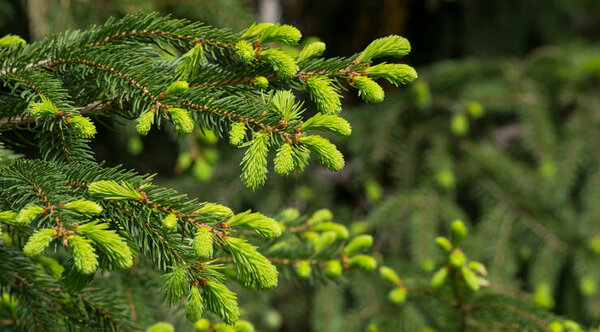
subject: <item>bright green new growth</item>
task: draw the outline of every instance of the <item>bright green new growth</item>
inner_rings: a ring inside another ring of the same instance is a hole
[[[396,86],[405,85],[415,80],[418,76],[416,70],[410,66],[405,64],[392,64],[382,63],[377,65],[368,67],[363,72],[370,76],[384,78],[392,84]]]
[[[108,200],[139,200],[142,198],[141,194],[134,189],[132,185],[126,182],[122,182],[119,185],[116,181],[108,180],[100,180],[102,181],[91,182],[88,188],[88,193],[92,196]]]
[[[266,238],[276,238],[280,236],[282,232],[278,222],[271,218],[265,216],[260,213],[252,213],[249,209],[248,211],[240,213],[231,218],[228,222],[229,226],[233,227],[238,226],[244,227],[254,231]]]
[[[377,266],[377,264],[376,260],[372,257],[368,255],[361,254],[353,257],[348,261],[348,265],[351,267],[359,268],[360,269],[369,272],[373,271]]]
[[[310,219],[309,218],[309,223],[313,225],[316,225],[327,222],[331,222],[333,219],[333,213],[328,209],[319,209],[313,213]],[[333,227],[335,227],[333,225],[338,225],[332,223],[332,228]]]
[[[184,54],[181,56],[180,61],[178,65],[175,69],[175,77],[180,80],[190,81],[196,78],[199,72],[200,64],[206,60],[203,48],[202,43],[198,43]]]
[[[197,286],[190,287],[190,292],[188,298],[188,302],[185,309],[186,318],[191,322],[195,322],[201,319],[203,310],[203,301]]]
[[[205,205],[201,208],[196,211],[198,213],[205,213],[218,215],[223,216],[228,216],[233,215],[233,211],[228,207],[219,204],[213,203],[205,203]]]
[[[384,100],[385,94],[383,88],[370,78],[366,76],[358,76],[353,79],[355,83],[359,90],[359,95],[365,102],[370,103],[379,103]]]
[[[181,134],[188,134],[192,132],[194,127],[194,122],[190,116],[188,111],[180,108],[170,108],[168,111],[169,114],[177,132]]]
[[[301,278],[306,279],[310,277],[312,270],[312,269],[311,265],[309,261],[302,261],[297,263],[294,267],[298,276]]]
[[[97,131],[95,126],[92,121],[88,118],[80,115],[77,115],[69,119],[69,124],[75,131],[79,137],[86,138],[93,138]]]
[[[240,40],[235,44],[236,50],[237,55],[238,55],[243,63],[248,64],[252,63],[255,59],[255,51],[251,43],[245,40]]]
[[[264,89],[267,89],[269,85],[269,82],[267,78],[263,76],[258,76],[254,79],[253,84],[256,88]]]
[[[315,76],[306,80],[306,83],[309,89],[312,100],[314,100],[319,110],[326,114],[335,114],[341,111],[341,105],[340,96],[337,89],[332,84],[333,80],[324,76]]]
[[[282,78],[285,79],[293,78],[299,70],[298,66],[292,57],[286,53],[277,49],[267,49],[260,53],[261,58],[262,58],[270,64],[277,75]]]
[[[459,220],[456,220],[452,222],[451,227],[451,238],[452,244],[455,248],[456,247],[460,246],[465,237],[467,233],[466,227],[465,226],[463,222]]]
[[[231,145],[238,146],[243,142],[246,135],[246,131],[247,127],[245,123],[243,122],[234,122],[236,123],[232,124],[231,129],[229,135],[229,141]]]
[[[208,227],[199,227],[195,234],[194,238],[192,242],[192,246],[196,255],[202,259],[208,259],[212,257],[213,253],[213,235],[211,231]]]
[[[165,322],[157,322],[145,330],[145,332],[175,332],[175,329],[172,324]]]
[[[63,205],[64,208],[83,214],[88,215],[99,215],[102,211],[102,207],[98,203],[84,199],[80,199],[75,201],[70,202]]]
[[[354,254],[368,249],[372,246],[373,242],[373,237],[370,235],[359,235],[351,240],[348,244],[344,249],[344,255],[350,256]]]
[[[322,251],[331,245],[338,239],[337,234],[333,231],[326,231],[319,235],[315,242],[314,243],[314,250],[317,254],[318,253]]]
[[[323,52],[324,52],[326,48],[326,44],[322,42],[318,41],[320,42],[314,42],[307,45],[300,51],[296,59],[297,62],[299,63],[305,60],[309,59],[313,57],[321,56]]]
[[[318,113],[307,120],[302,124],[301,128],[304,130],[315,130],[328,131],[340,136],[347,136],[351,134],[351,127],[349,122],[342,118],[336,115]]]
[[[274,24],[269,22],[264,22],[262,23],[253,23],[244,33],[241,37],[244,38],[251,39],[258,36],[264,32],[267,29],[273,26],[274,26]]]
[[[280,114],[283,120],[289,121],[298,115],[301,111],[302,103],[296,103],[296,98],[294,94],[289,90],[276,90],[269,102],[276,112]]]
[[[41,255],[51,242],[57,234],[56,230],[52,229],[39,229],[30,236],[23,248],[23,251],[25,255],[32,258]]]
[[[341,262],[338,260],[331,260],[327,262],[326,271],[326,275],[331,278],[335,278],[339,277],[342,273],[343,269]]]
[[[407,293],[406,288],[402,287],[397,287],[388,293],[388,299],[393,303],[399,305],[405,302],[407,297]]]
[[[296,45],[302,36],[301,32],[296,28],[292,26],[288,25],[284,25],[274,24],[261,31],[259,39],[261,43],[275,42],[287,45]]]
[[[338,239],[347,239],[349,236],[349,232],[346,226],[337,223],[331,222],[319,222],[315,228],[316,231],[323,232],[333,231]]]
[[[374,58],[387,57],[391,57],[400,58],[410,53],[411,47],[409,41],[405,38],[395,35],[380,38],[373,41],[361,52],[357,58],[357,62],[367,62]]]
[[[10,224],[14,224],[16,221],[17,215],[18,214],[12,211],[3,211],[1,212],[0,213],[0,222],[3,223]]]
[[[126,269],[132,266],[133,262],[133,255],[131,250],[123,238],[117,234],[114,230],[110,230],[108,223],[99,223],[99,219],[92,222],[80,225],[75,229],[79,232],[94,242],[99,249],[106,255],[111,263],[117,268],[122,269]]]
[[[89,240],[81,236],[73,235],[68,238],[68,242],[73,252],[73,257],[75,266],[81,273],[86,274],[90,274],[95,272],[98,266],[98,259],[94,249],[91,244]]]
[[[177,226],[178,222],[178,219],[176,215],[172,213],[171,213],[165,217],[162,221],[162,224],[164,228],[170,231],[175,230]]]
[[[252,190],[254,190],[261,186],[265,183],[268,170],[267,167],[267,156],[269,148],[269,137],[267,133],[258,132],[254,134],[254,138],[250,143],[249,141],[250,146],[246,151],[241,163],[242,169],[241,177],[245,186]]]
[[[440,288],[444,283],[447,278],[448,274],[448,268],[444,267],[442,267],[434,274],[431,280],[432,287],[435,288]]]
[[[23,46],[26,45],[26,41],[22,38],[16,35],[15,35],[8,34],[0,38],[0,47]]]
[[[380,274],[382,278],[392,283],[396,284],[400,283],[400,279],[396,272],[391,268],[386,266],[382,266],[380,269]]]
[[[294,166],[293,149],[291,144],[285,143],[280,146],[280,147],[277,151],[276,156],[274,159],[274,170],[277,175],[284,176],[290,174],[294,170]]]
[[[207,281],[203,289],[207,307],[210,311],[216,313],[229,325],[234,325],[237,321],[240,315],[238,307],[236,295],[232,292],[223,284],[217,281]]]
[[[30,104],[29,107],[28,112],[32,115],[38,118],[43,117],[57,116],[59,110],[56,106],[52,101],[45,97],[41,97],[41,102],[35,102]]]
[[[246,287],[253,287],[262,290],[268,290],[277,286],[278,280],[278,273],[275,267],[269,260],[257,251],[255,247],[251,245],[244,239],[228,237],[225,241],[228,248],[233,258],[238,278]]]
[[[29,224],[38,216],[45,212],[44,208],[40,206],[30,204],[20,210],[15,219],[14,222],[15,225],[25,225]]]
[[[189,88],[189,83],[185,81],[176,81],[172,83],[171,83],[165,92],[169,95],[178,95],[182,94],[188,90]]]
[[[437,237],[435,240],[439,248],[448,253],[452,250],[452,245],[448,239],[444,237]]]
[[[161,288],[162,300],[166,302],[169,305],[174,305],[180,300],[184,293],[188,291],[189,287],[188,280],[188,274],[187,270],[181,267],[173,267],[172,272],[163,275],[162,278]]]
[[[304,144],[316,154],[322,165],[332,171],[337,171],[341,170],[344,166],[344,158],[335,145],[330,142],[326,139],[320,136],[316,135],[310,136],[304,136],[299,139],[300,143]]]
[[[150,130],[153,124],[154,124],[155,114],[152,110],[147,110],[143,112],[142,112],[138,118],[136,120],[137,123],[136,128],[137,132],[141,135],[147,135],[147,134]]]

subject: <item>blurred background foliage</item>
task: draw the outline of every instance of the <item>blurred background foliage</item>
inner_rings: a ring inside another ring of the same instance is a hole
[[[131,124],[109,123],[94,144],[99,159],[159,175],[157,182],[205,200],[222,203],[240,211],[251,208],[273,215],[285,207],[295,207],[305,215],[323,207],[332,210],[337,219],[358,232],[369,232],[375,236],[374,254],[404,276],[430,272],[440,256],[433,243],[436,236],[447,233],[450,221],[461,217],[473,230],[465,246],[471,258],[481,260],[489,269],[490,290],[510,295],[596,328],[600,321],[600,268],[600,88],[600,2],[596,0],[507,0],[487,1],[465,0],[248,0],[0,0],[0,36],[11,32],[32,41],[50,33],[98,24],[110,17],[138,11],[156,11],[239,31],[255,20],[276,20],[297,26],[306,37],[319,36],[327,45],[326,56],[350,55],[381,35],[398,34],[410,39],[413,49],[407,60],[421,74],[416,83],[389,96],[384,103],[374,106],[355,106],[358,96],[346,94],[344,116],[352,122],[354,133],[350,139],[335,139],[347,158],[347,168],[336,174],[315,166],[304,174],[287,178],[270,177],[267,185],[253,193],[244,188],[239,179],[240,153],[209,132],[200,131],[183,139],[164,139],[164,133],[154,132],[141,140]],[[373,323],[383,331],[415,331],[429,327],[444,331],[443,326],[435,326],[425,303],[410,300],[400,308],[386,301],[386,282],[365,274],[355,275],[341,283],[288,279],[274,293],[246,294],[247,314],[261,331],[363,331]],[[309,113],[315,108],[307,98]]]

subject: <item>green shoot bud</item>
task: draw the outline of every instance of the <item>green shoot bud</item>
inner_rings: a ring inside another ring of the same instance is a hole
[[[145,332],[175,332],[175,328],[170,323],[164,322],[157,322],[145,330]]]
[[[25,255],[31,258],[41,255],[51,242],[57,234],[56,230],[50,229],[39,229],[30,236],[23,248],[23,251]]]
[[[93,138],[97,131],[95,126],[92,121],[88,118],[80,115],[77,115],[69,119],[69,124],[75,131],[79,137],[84,138]]]
[[[274,160],[274,169],[276,174],[281,176],[285,176],[289,174],[294,170],[294,166],[293,149],[290,143],[283,143],[277,151],[276,156]]]
[[[199,258],[204,259],[210,259],[213,254],[213,235],[211,231],[208,227],[199,227],[194,237],[192,244],[195,253]]]
[[[192,169],[192,173],[197,180],[201,182],[205,182],[209,180],[212,176],[213,172],[213,166],[208,162],[206,158],[201,158],[196,160]]]
[[[269,22],[264,22],[258,24],[254,23],[247,29],[241,37],[244,38],[250,39],[256,37],[260,35],[266,30],[273,26],[274,26],[274,24]]]
[[[467,287],[473,291],[478,291],[480,287],[479,277],[470,269],[466,266],[462,266],[461,271],[461,273]]]
[[[206,59],[202,43],[197,43],[192,48],[182,55],[178,64],[175,70],[175,77],[181,80],[193,80],[198,76],[201,65]]]
[[[155,113],[151,110],[147,110],[140,114],[136,121],[137,122],[136,129],[139,134],[145,136],[149,131],[154,123],[155,117]]]
[[[284,79],[289,79],[295,76],[299,69],[298,65],[296,63],[293,58],[286,53],[277,49],[267,49],[260,54],[261,58],[270,64],[275,72],[278,76]]]
[[[332,244],[336,241],[337,237],[336,233],[332,231],[327,231],[323,233],[319,235],[319,237],[314,244],[314,248],[316,253],[320,252]]]
[[[228,237],[225,241],[233,258],[238,278],[246,287],[254,287],[261,290],[268,290],[277,286],[278,280],[278,274],[277,270],[269,260],[257,251],[255,246],[250,245],[247,241],[239,238]]]
[[[564,332],[564,329],[562,324],[558,321],[552,321],[548,326],[547,332]]]
[[[260,213],[250,213],[250,209],[248,211],[238,214],[231,218],[228,223],[230,227],[240,226],[254,231],[266,238],[272,239],[281,236],[282,232],[278,222],[271,218],[265,216]]]
[[[301,32],[296,28],[292,26],[288,25],[281,25],[275,24],[263,30],[260,35],[260,42],[263,43],[271,42],[275,42],[287,45],[296,45],[302,36]]]
[[[379,103],[384,100],[385,94],[383,88],[370,78],[366,76],[357,76],[353,78],[354,83],[359,90],[359,94],[365,102],[370,103]]]
[[[197,332],[207,332],[210,327],[210,321],[209,321],[206,319],[203,318],[195,322],[194,327],[194,331]]]
[[[440,288],[444,283],[447,278],[448,274],[448,270],[445,266],[441,268],[433,275],[431,282],[433,288]]]
[[[373,242],[373,237],[370,235],[359,235],[351,240],[344,249],[344,255],[350,256],[358,252],[368,249],[372,246]]]
[[[466,257],[464,253],[460,250],[459,249],[455,249],[450,253],[449,258],[449,263],[452,267],[457,268],[459,268],[463,266],[466,262]]]
[[[63,205],[64,208],[83,214],[88,215],[99,215],[102,211],[102,207],[98,203],[90,201],[84,199],[80,199],[75,201],[70,202]]]
[[[308,222],[312,225],[317,225],[324,222],[329,222],[333,220],[333,216],[332,212],[328,209],[320,209],[316,211],[315,211]]]
[[[399,284],[400,283],[400,279],[396,272],[392,269],[386,266],[382,266],[380,269],[380,275],[386,280],[390,282],[395,284]]]
[[[197,286],[193,286],[190,288],[190,292],[188,296],[188,302],[185,307],[185,311],[186,317],[190,322],[195,322],[201,319],[203,310],[203,301]]]
[[[250,147],[247,149],[245,154],[241,163],[242,167],[242,172],[241,177],[244,184],[249,189],[254,190],[261,186],[265,183],[268,171],[267,166],[267,158],[270,142],[269,137],[267,133],[255,133],[254,138],[250,143]]]
[[[237,321],[240,315],[236,295],[232,292],[222,283],[215,281],[207,281],[204,287],[205,303],[210,311],[217,314],[229,325],[234,325]]]
[[[182,134],[188,134],[192,132],[194,127],[194,123],[187,110],[179,108],[170,108],[167,112],[171,115],[171,119],[175,127],[176,131]]]
[[[454,188],[456,184],[456,179],[452,171],[448,169],[440,169],[436,174],[436,180],[439,185],[443,188],[448,189]]]
[[[437,237],[435,240],[435,241],[439,248],[446,252],[450,252],[452,248],[452,246],[450,242],[447,238],[443,237]]]
[[[46,212],[43,207],[30,204],[20,210],[15,219],[14,224],[21,226],[22,225],[26,225],[30,223],[38,216]]]
[[[77,235],[73,235],[68,238],[68,242],[73,252],[74,265],[78,271],[84,274],[91,274],[95,272],[98,266],[98,259],[94,249],[91,244],[89,240],[83,237]]]
[[[251,43],[245,40],[240,40],[235,44],[236,50],[237,55],[240,57],[241,61],[245,64],[251,64],[255,59],[255,55],[256,53]]]
[[[15,224],[17,216],[17,213],[16,213],[12,211],[3,211],[1,212],[0,213],[0,223],[13,224]]]
[[[9,34],[8,34],[0,38],[0,47],[6,47],[17,46],[22,46],[26,45],[26,41],[22,38],[18,36]]]
[[[229,140],[230,144],[234,146],[238,146],[243,142],[246,135],[246,130],[247,128],[245,123],[241,122],[237,122],[232,124],[231,129],[229,135]]]
[[[351,258],[348,263],[350,267],[353,267],[358,268],[367,272],[371,272],[372,271],[377,267],[377,263],[376,261],[372,256],[366,255],[360,254],[362,255],[357,255]]]
[[[326,44],[322,42],[318,41],[320,42],[314,42],[307,45],[300,51],[296,59],[298,63],[313,57],[321,56],[325,50],[326,48]]]
[[[367,62],[374,58],[387,57],[391,57],[400,58],[406,55],[410,52],[411,48],[409,41],[402,37],[395,35],[380,38],[373,41],[361,52],[357,58],[357,62]]]
[[[141,194],[136,191],[131,184],[124,181],[119,184],[117,182],[110,180],[100,180],[102,181],[91,182],[88,188],[88,192],[91,196],[103,199],[110,200],[139,200],[142,198]]]
[[[338,171],[343,168],[345,163],[343,155],[337,150],[336,146],[326,139],[320,136],[316,135],[309,136],[300,137],[299,141],[306,146],[316,154],[320,161],[323,166],[332,171]]]
[[[326,275],[330,278],[334,279],[338,277],[342,274],[343,268],[341,262],[338,260],[331,260],[327,262],[326,271]]]
[[[462,113],[457,113],[452,116],[450,125],[452,133],[457,136],[462,136],[466,135],[469,131],[469,122],[467,117]]]
[[[235,331],[238,332],[255,332],[255,328],[254,327],[250,322],[244,320],[240,320],[236,323],[235,327]]]
[[[347,239],[349,236],[349,232],[346,226],[341,224],[330,222],[324,222],[316,225],[315,230],[319,232],[322,232],[333,231],[338,239]]]
[[[174,267],[171,273],[164,274],[162,277],[161,289],[162,301],[166,302],[170,306],[178,302],[189,287],[188,280],[188,273],[186,269],[179,267]]]
[[[179,81],[172,82],[167,89],[166,92],[169,95],[178,95],[182,94],[188,90],[189,88],[189,84],[188,82],[179,80]]]
[[[339,116],[328,114],[317,113],[317,114],[307,120],[302,124],[301,128],[303,131],[308,130],[319,130],[331,132],[337,135],[342,136],[347,136],[351,134],[351,127],[349,122]]]
[[[41,97],[41,102],[34,103],[30,103],[28,110],[28,112],[36,118],[56,116],[59,111],[56,105],[51,101],[45,97]]]
[[[117,234],[114,230],[109,230],[109,225],[106,223],[100,223],[97,219],[96,221],[80,225],[75,229],[94,242],[99,249],[107,256],[111,264],[116,267],[122,269],[126,269],[132,266],[133,262],[133,253],[123,238]]]
[[[596,283],[593,277],[586,275],[580,281],[579,285],[579,289],[582,295],[589,297],[597,293],[597,288]]]
[[[479,262],[475,261],[471,261],[468,263],[468,267],[478,273],[483,276],[487,276],[488,273],[487,270],[483,264]]]
[[[324,76],[315,76],[306,80],[306,83],[309,89],[312,100],[316,103],[319,110],[326,114],[338,114],[341,110],[341,105],[340,96],[337,89],[332,84],[333,80]]]
[[[170,231],[175,230],[178,224],[178,220],[177,216],[173,213],[171,213],[165,217],[162,221],[162,225],[165,229]]]
[[[311,265],[309,261],[301,261],[295,264],[295,269],[298,276],[303,279],[306,279],[310,277],[312,269]]]
[[[269,84],[269,82],[267,78],[262,76],[257,76],[252,83],[254,87],[261,89],[265,89],[268,88]]]
[[[408,84],[415,80],[418,76],[414,68],[408,65],[404,64],[392,64],[382,63],[374,66],[368,67],[363,71],[369,76],[383,78],[395,86],[399,86]]]
[[[43,267],[50,276],[57,280],[60,280],[64,271],[64,267],[55,260],[51,258],[43,256],[39,256],[38,255],[37,260]]]
[[[474,118],[481,118],[484,114],[484,108],[482,104],[476,101],[470,101],[466,106],[466,110],[469,115]]]
[[[397,287],[389,292],[388,295],[388,299],[393,303],[397,305],[401,305],[405,302],[407,297],[407,293],[406,288],[402,287]]]
[[[459,247],[466,236],[467,232],[467,230],[463,222],[459,220],[456,220],[452,222],[451,227],[451,237],[452,245],[455,247]]]
[[[233,211],[229,208],[225,206],[219,204],[213,203],[205,203],[202,208],[199,209],[194,212],[196,213],[200,213],[213,214],[221,216],[228,216],[233,215]]]
[[[550,285],[546,282],[539,282],[535,287],[533,298],[533,302],[536,306],[547,309],[552,309],[555,305],[555,301],[552,295]]]
[[[214,332],[237,332],[235,327],[233,326],[228,325],[224,323],[218,323],[214,325]]]

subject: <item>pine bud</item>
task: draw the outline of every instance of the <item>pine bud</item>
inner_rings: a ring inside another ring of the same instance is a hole
[[[484,108],[482,104],[476,101],[470,101],[466,106],[466,110],[468,114],[474,118],[481,118],[484,114]]]
[[[450,123],[452,133],[457,136],[463,136],[467,134],[469,130],[469,125],[468,118],[462,113],[457,113],[452,116],[451,121],[451,125]]]
[[[320,235],[317,241],[315,242],[314,247],[316,253],[320,252],[332,244],[336,241],[337,237],[336,233],[332,231],[326,231]]]
[[[595,235],[595,236],[589,239],[588,246],[589,249],[593,254],[598,255],[600,254],[600,237],[599,235]],[[2,221],[1,219],[0,217],[0,221]]]
[[[188,296],[188,302],[185,307],[185,311],[186,317],[190,322],[195,322],[201,319],[203,310],[203,301],[197,286],[191,286],[189,295]]]
[[[207,182],[212,177],[213,173],[213,166],[205,159],[207,158],[201,158],[203,159],[198,159],[196,160],[192,169],[192,173],[196,179],[200,182]]]
[[[277,151],[276,156],[274,160],[274,169],[276,174],[281,176],[285,176],[289,174],[294,170],[294,166],[293,151],[291,144],[283,143]]]
[[[361,52],[357,58],[357,62],[367,62],[374,58],[387,57],[392,57],[401,58],[410,52],[411,48],[409,41],[402,37],[395,35],[380,38],[373,41]]]
[[[188,90],[189,88],[189,84],[188,82],[179,80],[179,81],[172,82],[167,89],[166,92],[169,95],[177,95],[182,94]]]
[[[170,323],[164,322],[157,322],[145,330],[145,332],[175,332],[175,328]]]
[[[353,267],[358,268],[367,272],[371,272],[372,271],[377,267],[377,263],[375,259],[369,255],[365,255],[361,254],[362,255],[357,255],[351,258],[348,262],[349,266]]]
[[[430,106],[432,98],[431,93],[429,86],[425,81],[420,80],[412,85],[412,89],[411,91],[414,99],[412,100],[417,108],[422,109]]]
[[[260,37],[260,42],[263,43],[272,42],[276,42],[287,45],[296,45],[302,36],[300,31],[296,28],[292,26],[288,25],[281,25],[275,24],[263,30]]]
[[[241,37],[250,39],[260,35],[261,34],[266,30],[273,26],[274,26],[274,24],[269,22],[258,23],[260,24],[253,23],[244,33]]]
[[[23,251],[25,255],[31,258],[41,255],[55,237],[57,233],[54,229],[40,229],[33,233],[29,238],[23,248]]]
[[[30,223],[38,216],[45,212],[44,208],[40,206],[28,204],[27,206],[20,210],[15,219],[15,224],[20,226],[29,224]]]
[[[113,200],[139,200],[142,198],[141,194],[136,191],[131,184],[123,181],[120,185],[116,182],[111,180],[100,180],[102,181],[91,182],[88,188],[88,193],[92,196],[97,197],[102,199]]]
[[[17,216],[17,213],[16,213],[12,211],[3,211],[1,212],[0,213],[0,223],[13,224],[15,224]]]
[[[564,332],[564,329],[562,324],[558,321],[552,321],[548,326],[548,332]]]
[[[88,118],[80,115],[77,115],[69,119],[69,124],[75,131],[79,137],[84,138],[93,138],[97,131],[95,126],[92,121]]]
[[[246,135],[246,124],[242,122],[237,122],[232,124],[231,129],[229,135],[229,143],[235,146],[239,146],[243,141]]]
[[[396,284],[400,283],[400,279],[396,272],[392,269],[386,266],[382,266],[380,269],[380,275],[386,280],[392,283]]]
[[[207,332],[210,327],[210,322],[206,319],[203,318],[195,322],[194,327],[195,332]]]
[[[323,137],[316,135],[306,136],[300,137],[299,141],[310,149],[316,154],[320,161],[322,165],[332,171],[338,171],[342,169],[345,163],[343,155],[337,150],[336,146]]]
[[[405,64],[392,64],[382,63],[377,65],[365,68],[363,72],[370,76],[383,78],[395,86],[405,85],[412,82],[418,77],[417,73],[414,68]]]
[[[178,224],[178,220],[177,216],[173,213],[171,213],[165,217],[162,221],[162,225],[165,229],[170,231],[175,230]]]
[[[263,76],[257,76],[252,83],[254,87],[261,89],[265,89],[268,88],[269,84],[269,82],[267,78]]]
[[[318,224],[314,229],[319,232],[322,232],[333,231],[338,239],[347,239],[349,236],[349,232],[346,226],[345,226],[341,224],[330,222],[325,222]]]
[[[148,133],[152,126],[154,122],[155,117],[155,113],[151,110],[147,110],[140,114],[136,121],[137,122],[136,129],[139,134],[144,136]]]
[[[269,137],[267,133],[254,133],[254,139],[250,142],[250,146],[247,150],[242,161],[242,172],[241,177],[245,186],[252,190],[254,190],[261,186],[265,183],[268,170],[267,167],[267,158],[270,142]]]
[[[488,273],[487,270],[483,264],[479,262],[475,261],[472,261],[468,263],[468,267],[473,270],[477,272],[481,275],[483,276],[487,276]]]
[[[95,250],[90,243],[90,241],[83,237],[75,235],[73,235],[68,238],[68,242],[70,246],[73,251],[73,257],[75,266],[81,273],[86,274],[90,274],[96,271],[98,264],[97,254],[96,256]]]
[[[335,114],[341,111],[341,105],[340,96],[338,93],[337,89],[332,86],[332,79],[324,76],[315,76],[306,80],[306,83],[309,89],[312,100],[316,103],[319,110],[326,114]]]
[[[388,299],[393,303],[397,305],[401,305],[405,302],[407,297],[407,293],[406,288],[402,287],[397,287],[389,292],[388,295]]]
[[[452,245],[455,247],[459,247],[466,236],[467,232],[467,230],[463,222],[459,220],[456,220],[452,222],[451,227],[451,237]]]
[[[26,41],[22,38],[18,36],[9,34],[8,34],[0,38],[0,47],[5,47],[18,46],[16,45],[22,46],[26,45]]]
[[[292,57],[285,53],[277,49],[267,49],[260,54],[261,57],[273,67],[273,69],[278,76],[284,79],[289,79],[294,77],[299,70],[298,66]]]
[[[351,240],[344,249],[344,254],[348,256],[352,255],[358,252],[368,249],[372,246],[373,242],[373,237],[370,235],[359,235]]]
[[[28,110],[29,113],[35,117],[47,117],[56,116],[59,110],[55,104],[51,101],[45,97],[41,97],[41,102],[34,103],[30,103]]]
[[[462,266],[461,271],[461,273],[467,287],[473,291],[478,291],[480,287],[479,277],[470,269],[466,266]]]
[[[437,172],[436,176],[436,180],[439,185],[443,188],[447,189],[451,189],[455,187],[456,183],[456,180],[454,175],[452,171],[448,169],[442,169]]]
[[[296,59],[297,62],[301,62],[310,58],[323,55],[322,54],[326,48],[326,44],[322,42],[318,41],[320,42],[313,42],[305,46],[299,53]]]
[[[597,292],[597,288],[596,283],[593,277],[589,275],[585,275],[580,281],[579,285],[579,289],[582,295],[589,297],[593,295]]]
[[[181,267],[173,267],[173,271],[162,276],[161,290],[162,300],[168,304],[168,305],[172,305],[178,302],[189,287],[188,280],[188,273],[186,269]]]
[[[533,298],[533,302],[536,306],[547,309],[552,309],[555,305],[555,301],[552,295],[550,285],[546,282],[539,282],[535,287]]]
[[[235,44],[236,50],[237,55],[238,55],[243,63],[248,64],[252,63],[255,59],[255,51],[251,43],[245,40],[240,40]]]
[[[83,214],[88,215],[99,215],[102,211],[102,207],[98,203],[90,201],[84,199],[80,199],[75,201],[70,202],[63,205],[64,208]]]
[[[385,94],[383,88],[370,78],[366,76],[357,76],[353,78],[354,83],[359,90],[359,94],[365,102],[370,103],[379,103],[384,100]]]
[[[308,130],[319,130],[331,132],[337,135],[343,136],[347,136],[351,134],[351,127],[349,122],[339,116],[328,114],[317,113],[317,114],[307,120],[302,124],[301,128],[303,131]]]
[[[435,240],[435,241],[439,248],[446,252],[450,252],[452,248],[452,246],[450,242],[447,238],[443,237],[437,237]]]
[[[291,223],[291,222],[296,220],[300,215],[300,213],[298,209],[294,208],[285,208],[280,214],[278,218],[278,220],[280,220],[285,223]]]
[[[254,326],[249,322],[244,320],[240,320],[236,323],[235,327],[235,331],[238,332],[254,332],[255,330]]]
[[[189,114],[188,111],[180,108],[170,108],[167,112],[171,115],[171,119],[177,131],[182,134],[188,134],[192,132],[194,127],[194,123]]]
[[[444,283],[447,278],[448,274],[448,269],[445,267],[441,267],[433,276],[431,282],[433,288],[440,288]]]
[[[306,279],[310,277],[312,268],[310,262],[308,261],[302,261],[298,263],[296,263],[295,268],[296,272],[300,278]]]
[[[342,274],[343,268],[341,262],[338,260],[329,260],[326,267],[326,275],[330,278],[334,279],[338,277]]]
[[[449,258],[449,263],[452,267],[457,268],[459,268],[463,266],[466,262],[466,257],[462,251],[458,249],[455,249],[450,253]]]
[[[214,214],[220,216],[228,216],[233,215],[233,211],[229,208],[225,206],[219,204],[213,203],[205,203],[202,208],[199,209],[195,211],[195,213],[199,213]]]
[[[98,220],[77,226],[76,230],[81,233],[94,242],[99,249],[107,256],[111,264],[117,268],[126,269],[132,266],[133,262],[133,255],[131,250],[123,238],[114,231],[109,229],[109,225],[106,223],[99,223],[99,220]]]
[[[213,235],[208,227],[199,227],[192,242],[192,246],[196,255],[202,259],[210,259],[213,254]]]
[[[217,314],[229,325],[234,325],[237,321],[240,315],[236,295],[232,292],[222,283],[215,281],[207,281],[204,287],[205,302],[209,310]]]
[[[250,213],[250,209],[248,211],[238,214],[231,218],[228,223],[231,227],[241,226],[255,231],[262,236],[266,238],[275,238],[281,236],[281,228],[278,222],[271,218],[265,216],[259,213]]]
[[[329,222],[333,220],[333,216],[332,212],[328,209],[318,209],[320,210],[315,211],[312,215],[308,222],[312,225],[316,225],[320,224],[324,222]]]
[[[214,332],[237,332],[235,327],[233,326],[228,325],[224,323],[216,323],[214,327]]]
[[[268,290],[277,286],[278,280],[278,274],[277,270],[270,261],[256,250],[257,248],[251,245],[247,241],[238,238],[228,237],[226,241],[234,261],[238,279],[247,287],[254,287],[261,290]]]

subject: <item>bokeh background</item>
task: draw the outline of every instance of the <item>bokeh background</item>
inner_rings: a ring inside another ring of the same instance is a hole
[[[32,42],[50,33],[100,24],[110,17],[141,11],[156,11],[239,31],[255,21],[274,21],[298,26],[305,38],[319,38],[327,44],[326,57],[349,56],[363,49],[371,40],[394,33],[410,39],[413,51],[404,60],[418,70],[420,78],[409,87],[398,89],[386,85],[387,99],[379,105],[364,106],[353,90],[345,92],[343,116],[351,121],[354,133],[350,138],[335,139],[347,158],[346,169],[333,174],[314,164],[303,174],[281,179],[271,173],[266,186],[254,192],[246,190],[239,179],[241,152],[206,131],[181,139],[157,131],[144,138],[138,137],[132,123],[107,123],[93,143],[98,159],[158,175],[156,182],[207,201],[219,202],[240,211],[250,208],[273,215],[285,207],[295,207],[305,214],[327,207],[354,232],[369,232],[375,236],[374,254],[384,263],[407,275],[429,274],[440,254],[435,248],[434,237],[446,233],[450,222],[458,217],[468,222],[471,232],[466,251],[489,268],[490,291],[506,293],[589,326],[598,326],[600,319],[600,139],[600,1],[594,0],[252,0],[0,0],[0,36],[12,32]],[[363,331],[373,323],[385,331],[420,331],[427,327],[444,331],[422,309],[427,303],[411,300],[401,308],[386,302],[387,285],[370,275],[356,275],[338,284],[321,280],[299,281],[291,276],[275,292],[243,295],[246,313],[261,331]],[[307,98],[306,106],[315,108]]]

